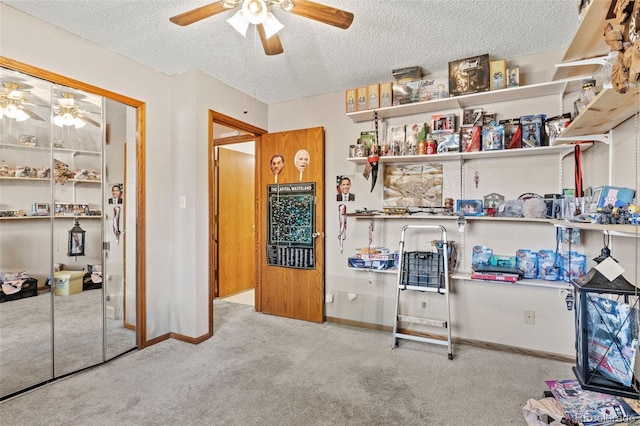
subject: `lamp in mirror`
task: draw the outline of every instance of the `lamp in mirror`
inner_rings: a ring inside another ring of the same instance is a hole
[[[19,84],[12,82],[4,82],[0,91],[0,119],[6,116],[7,118],[14,119],[17,121],[24,121],[30,118],[33,118],[42,121],[44,120],[26,107],[27,103],[27,96],[26,92],[22,90]]]
[[[81,228],[77,219],[76,218],[73,228],[68,231],[68,251],[67,256],[85,256],[85,231]]]

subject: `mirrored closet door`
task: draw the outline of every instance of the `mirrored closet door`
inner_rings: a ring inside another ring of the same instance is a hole
[[[136,348],[136,184],[137,112],[134,108],[104,97],[5,68],[0,68],[0,260],[0,399],[30,387],[100,363]]]

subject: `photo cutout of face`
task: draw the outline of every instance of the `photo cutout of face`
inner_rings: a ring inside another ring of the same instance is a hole
[[[297,151],[294,158],[294,165],[300,172],[299,180],[302,181],[302,175],[308,166],[310,161],[310,156],[308,150],[302,149]]]
[[[277,153],[272,156],[272,157],[270,161],[270,167],[275,177],[275,180],[276,184],[278,180],[278,176],[282,171],[285,165],[285,161],[283,156],[282,155],[282,154]]]

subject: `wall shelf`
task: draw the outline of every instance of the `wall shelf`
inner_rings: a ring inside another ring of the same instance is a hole
[[[592,0],[580,23],[577,31],[562,60],[563,63],[578,61],[607,55],[611,49],[606,43],[603,34],[606,23],[609,22],[613,23],[613,18],[607,19],[608,13],[612,0]],[[565,79],[577,76],[584,76],[591,75],[597,68],[599,64],[588,64],[572,67],[561,67],[557,69],[553,79],[558,80]]]
[[[551,95],[558,95],[579,90],[582,83],[582,78],[572,78],[523,86],[446,98],[381,108],[376,110],[379,118],[389,118],[438,111],[480,106],[493,103],[525,99]],[[374,119],[374,110],[366,110],[346,114],[355,122],[369,121]]]
[[[472,279],[471,274],[463,273],[454,273],[451,278],[457,280],[474,282],[479,283],[491,283],[502,284],[512,286],[524,286],[559,289],[568,290],[572,290],[572,287],[570,283],[562,281],[551,281],[535,279],[523,279],[513,282],[496,281]]]
[[[545,146],[534,148],[528,148],[488,151],[466,152],[455,152],[427,155],[395,156],[386,156],[379,157],[380,163],[403,163],[445,161],[454,161],[480,159],[495,158],[504,158],[515,157],[534,156],[556,154],[565,155],[573,152],[574,147],[563,144],[557,144],[552,146]],[[345,160],[363,164],[367,162],[367,157],[352,157]],[[594,144],[588,143],[580,144],[582,152],[590,147]]]
[[[573,228],[577,229],[595,231],[600,231],[619,236],[636,237],[640,236],[640,225],[634,225],[628,224],[624,225],[618,224],[599,224],[579,222],[572,222],[564,220],[554,220],[550,221],[555,227]]]
[[[581,114],[576,117],[565,130],[559,139],[562,140],[562,137],[569,137],[596,134],[603,134],[614,128],[632,116],[636,113],[636,95],[640,89],[636,88],[630,88],[627,93],[621,94],[612,89],[603,89]]]
[[[7,217],[0,217],[0,220],[21,220],[44,219],[51,219],[50,214],[45,216],[29,216]],[[76,219],[80,218],[85,219],[100,219],[103,217],[99,215],[84,215],[70,216],[54,215],[53,217],[56,219],[62,219],[67,218],[72,219]]]

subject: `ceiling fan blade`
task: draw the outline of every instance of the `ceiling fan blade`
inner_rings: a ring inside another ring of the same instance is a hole
[[[290,13],[337,27],[343,29],[349,28],[354,18],[353,14],[349,12],[313,2],[308,0],[294,0],[294,6],[290,11]]]
[[[266,55],[277,55],[283,53],[283,48],[280,40],[277,34],[272,35],[270,38],[266,39],[266,34],[264,28],[262,24],[258,24],[257,27],[264,50]]]
[[[78,117],[87,122],[97,127],[101,127],[100,123],[90,118],[84,114],[78,114]]]
[[[22,110],[33,119],[41,121],[43,121],[45,120],[29,109],[23,107]]]
[[[188,11],[170,18],[171,22],[178,25],[185,26],[192,24],[201,20],[215,15],[230,9],[228,9],[223,7],[222,3],[219,1]]]

